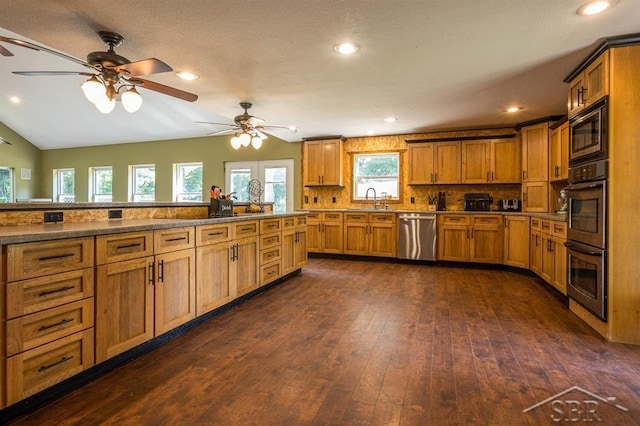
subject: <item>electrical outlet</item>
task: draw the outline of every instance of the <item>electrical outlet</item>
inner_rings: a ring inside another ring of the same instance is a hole
[[[317,203],[318,200],[317,197],[313,197],[313,203]]]
[[[410,199],[410,203],[413,204],[415,203],[415,197],[411,197]]]
[[[332,197],[332,202],[334,203],[338,202],[337,201],[336,197]]]
[[[306,194],[304,197],[304,203],[309,203],[309,198]]]
[[[121,219],[122,217],[122,210],[120,209],[116,209],[118,210],[109,210],[108,213],[108,218],[111,219]]]
[[[44,212],[44,222],[47,223],[58,222],[62,222],[63,220],[63,212],[61,211],[59,212]]]

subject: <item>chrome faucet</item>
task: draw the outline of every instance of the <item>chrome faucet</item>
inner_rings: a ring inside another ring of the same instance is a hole
[[[375,188],[371,187],[368,187],[365,194],[365,200],[367,200],[369,199],[369,195],[368,195],[370,190],[373,190],[373,198],[374,196],[373,203],[373,208],[376,209],[378,208],[377,197],[376,191]]]

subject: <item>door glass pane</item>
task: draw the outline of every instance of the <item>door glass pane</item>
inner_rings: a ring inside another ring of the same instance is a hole
[[[287,195],[286,190],[286,167],[269,167],[265,169],[265,179],[264,198],[265,202],[273,202],[273,208],[274,212],[282,212],[286,211],[286,199]]]
[[[7,203],[11,202],[13,197],[12,194],[12,170],[8,168],[2,167],[0,170],[0,203]]]
[[[232,169],[231,172],[229,193],[235,192],[235,196],[237,197],[237,201],[249,202],[249,192],[248,190],[249,182],[252,178],[251,173],[251,169],[245,168],[240,168],[236,169]]]

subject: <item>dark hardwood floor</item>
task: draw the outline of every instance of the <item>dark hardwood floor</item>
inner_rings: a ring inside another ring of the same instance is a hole
[[[640,347],[605,342],[535,278],[504,271],[313,258],[301,274],[216,317],[202,325],[13,423],[17,425],[81,424],[156,425],[307,425],[420,425],[473,424],[490,425],[553,424],[600,419],[599,424],[637,424],[640,420]],[[525,413],[526,409],[574,386],[580,387]]]

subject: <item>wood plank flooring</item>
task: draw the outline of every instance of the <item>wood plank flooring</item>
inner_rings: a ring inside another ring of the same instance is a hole
[[[163,346],[28,415],[14,421],[15,425],[111,424],[126,425],[517,425],[558,424],[550,402],[524,414],[523,410],[575,385],[601,397],[617,397],[616,402],[628,412],[597,400],[600,424],[638,424],[640,417],[640,346],[607,343],[575,316],[535,278],[504,271],[311,258],[301,274],[216,317]],[[554,406],[567,418],[580,415],[581,424],[590,414],[575,404]],[[577,401],[594,398],[576,390],[562,398]]]

